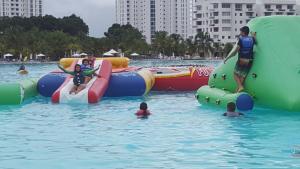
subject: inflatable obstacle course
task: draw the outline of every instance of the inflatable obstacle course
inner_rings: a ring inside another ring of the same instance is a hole
[[[112,66],[113,69],[122,68],[127,68],[129,64],[129,59],[125,57],[122,58],[118,57],[108,57],[106,58],[98,58],[95,60],[106,60],[110,62],[111,62]],[[71,67],[75,60],[79,60],[82,58],[64,58],[60,60],[59,63],[61,65],[65,68],[67,68]]]
[[[126,72],[113,73],[110,80],[109,86],[105,94],[105,97],[113,97],[132,96],[142,96],[148,94],[155,82],[154,76],[153,75],[149,70],[145,69],[140,69],[142,70]]]
[[[57,72],[53,72],[46,75],[39,79],[37,86],[38,90],[38,91],[42,96],[47,97],[51,97],[56,90],[63,84],[65,80],[67,75],[65,73]]]
[[[106,91],[108,86],[112,71],[112,66],[110,62],[106,60],[96,60],[94,64],[94,68],[99,68],[95,73],[100,76],[93,76],[93,77],[86,85],[85,89],[84,89],[76,95],[74,94],[69,93],[71,89],[72,89],[74,85],[73,81],[73,77],[72,75],[68,75],[64,82],[59,89],[56,90],[52,96],[52,102],[55,103],[98,103]],[[82,64],[82,59],[78,59],[80,60],[74,60],[72,68],[73,71],[76,64]]]
[[[153,73],[155,77],[155,85],[153,86],[153,90],[158,91],[194,91],[198,89],[200,87],[208,84],[209,75],[210,75],[213,70],[213,68],[209,67],[163,67],[159,68],[152,68],[150,69]]]
[[[199,102],[205,104],[213,105],[214,106],[221,107],[226,109],[228,103],[232,102],[236,104],[238,110],[243,111],[245,111],[252,110],[254,106],[254,102],[252,97],[249,94],[245,93],[232,93],[221,89],[213,88],[212,88],[208,86],[205,86],[200,88],[197,92],[196,97]]]
[[[254,99],[256,104],[276,109],[280,109],[290,111],[300,111],[300,95],[299,91],[300,77],[300,50],[299,46],[300,42],[300,16],[271,16],[269,17],[262,17],[251,20],[248,25],[253,32],[257,32],[257,44],[254,49],[254,60],[253,65],[245,81],[245,92],[249,93]],[[214,92],[218,90],[225,90],[231,93],[234,93],[236,89],[236,84],[233,77],[234,68],[237,60],[237,55],[224,64],[220,65],[212,74],[209,80],[210,91],[219,97],[217,98],[222,98],[224,93]],[[205,98],[207,94],[205,90],[200,89],[197,93],[198,98]],[[206,102],[200,99],[201,104],[206,104]]]
[[[25,80],[24,80],[19,83],[12,83],[4,84],[0,84],[0,94],[1,92],[0,99],[0,105],[16,105],[20,104],[25,100],[32,97],[36,96],[38,94],[37,89],[37,80],[29,79]]]

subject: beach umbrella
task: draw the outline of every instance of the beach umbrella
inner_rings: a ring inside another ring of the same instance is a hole
[[[36,59],[41,59],[46,56],[47,55],[45,55],[41,53],[37,55],[36,54]]]
[[[47,56],[41,53],[35,56],[38,57],[44,57]]]
[[[132,53],[131,56],[141,56],[137,53]]]
[[[104,56],[114,56],[112,53],[108,52],[107,52],[102,55]]]
[[[89,54],[85,53],[81,53],[80,56],[87,56]]]
[[[118,52],[113,49],[111,49],[108,53],[114,54],[118,54],[120,52]]]
[[[8,57],[13,57],[13,55],[9,53],[5,54],[4,55],[4,59],[6,59]]]
[[[77,53],[76,53],[71,56],[75,57],[80,57],[81,55]]]

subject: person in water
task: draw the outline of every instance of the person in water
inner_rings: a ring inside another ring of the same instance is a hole
[[[236,92],[242,92],[244,89],[244,82],[252,66],[254,53],[253,52],[254,45],[256,44],[256,33],[252,33],[251,32],[252,36],[249,36],[250,29],[246,26],[245,26],[240,29],[240,36],[235,51],[224,60],[224,64],[230,58],[234,56],[238,53],[238,60],[235,67],[234,72],[234,78],[238,86]]]
[[[232,117],[237,117],[245,114],[237,112],[235,112],[236,110],[236,104],[232,102],[231,102],[227,104],[227,112],[223,114],[223,116]]]
[[[22,63],[18,70],[18,71],[22,71],[26,70],[25,65]]]
[[[139,118],[149,118],[147,117],[152,114],[150,112],[148,109],[147,103],[143,102],[140,104],[140,110],[135,113],[135,115]]]
[[[74,76],[73,79],[74,86],[72,88],[69,93],[72,94],[77,94],[81,91],[85,89],[86,85],[84,82],[85,82],[85,76],[91,75],[95,73],[99,68],[92,70],[94,69],[88,70],[83,70],[81,69],[81,65],[77,64],[76,63],[74,70],[75,71],[70,71],[66,70],[62,67],[59,64],[58,66],[60,69],[66,73],[71,75]]]

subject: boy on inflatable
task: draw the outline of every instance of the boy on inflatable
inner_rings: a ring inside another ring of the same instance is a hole
[[[240,36],[236,46],[232,53],[224,60],[224,64],[225,64],[227,60],[234,56],[238,53],[238,60],[235,67],[234,72],[234,78],[237,83],[238,87],[236,91],[238,93],[243,91],[244,89],[244,82],[252,66],[253,58],[254,53],[253,52],[254,45],[256,44],[256,31],[255,33],[251,33],[252,35],[253,36],[249,36],[250,29],[246,26],[245,26],[240,29]]]

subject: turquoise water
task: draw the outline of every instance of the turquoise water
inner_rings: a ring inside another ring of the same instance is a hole
[[[98,105],[52,105],[50,100],[41,97],[31,100],[20,106],[0,106],[0,169],[122,169],[141,168],[150,169],[155,168],[165,169],[236,168],[300,168],[300,159],[295,156],[294,151],[300,151],[300,114],[283,112],[268,109],[258,108],[250,112],[246,112],[246,116],[239,118],[227,118],[220,115],[225,111],[199,105],[194,97],[194,93],[163,93],[152,92],[149,96],[142,98],[135,97],[110,99],[106,98]],[[148,120],[138,120],[134,115],[141,101],[147,101],[153,115]],[[32,77],[38,77],[54,69],[56,65],[46,65],[27,65]],[[15,73],[16,66],[6,66],[0,65],[0,76],[9,77],[12,82],[20,77]],[[134,65],[165,65],[167,64],[154,61],[133,62]],[[182,64],[180,61],[173,64]],[[207,62],[200,62],[207,65]]]

